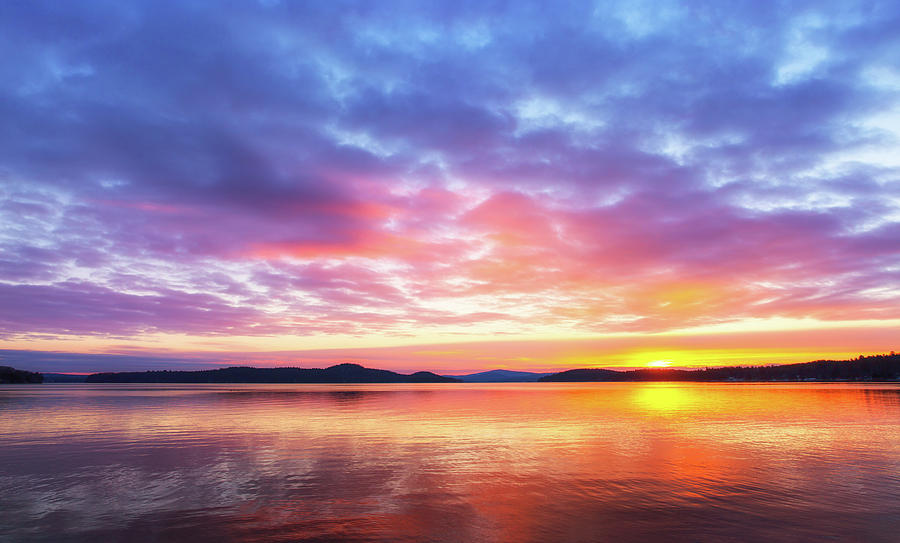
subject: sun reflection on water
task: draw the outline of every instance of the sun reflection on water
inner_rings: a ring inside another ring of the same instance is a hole
[[[900,391],[895,385],[750,385],[676,383],[609,383],[599,384],[280,386],[112,386],[0,390],[0,539],[48,540],[60,532],[75,540],[145,538],[196,543],[204,540],[511,541],[597,540],[643,541],[678,533],[691,540],[729,540],[735,533],[754,540],[817,540],[829,535],[845,540],[888,541],[900,528]]]

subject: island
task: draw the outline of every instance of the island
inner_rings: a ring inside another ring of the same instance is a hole
[[[265,368],[247,367],[232,367],[210,370],[188,371],[173,371],[115,372],[91,374],[84,380],[88,383],[446,383],[459,382],[461,380],[424,371],[406,375],[387,370],[366,368],[358,364],[344,363],[322,369],[310,369],[291,367]]]
[[[690,370],[659,368],[620,371],[595,368],[569,370],[542,377],[539,382],[624,382],[647,381],[689,381],[700,382],[733,381],[755,382],[768,381],[900,381],[900,355],[891,352],[891,354],[863,356],[850,360],[821,360],[803,363],[762,366],[740,366],[709,368]]]

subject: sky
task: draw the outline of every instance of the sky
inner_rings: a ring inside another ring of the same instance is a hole
[[[579,367],[706,366],[799,361],[890,351],[900,344],[900,7],[896,2],[422,2],[134,2],[0,2],[0,317],[0,364],[42,371],[82,372],[145,369],[189,369],[241,364],[321,367],[345,360],[398,371],[468,372],[496,368],[549,371]]]

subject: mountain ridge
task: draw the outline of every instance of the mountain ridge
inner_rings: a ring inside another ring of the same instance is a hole
[[[367,368],[357,364],[344,363],[324,368],[299,368],[295,367],[261,368],[238,366],[211,370],[181,371],[162,370],[139,372],[107,372],[91,374],[86,377],[85,382],[90,383],[430,383],[461,382],[457,379],[438,375],[431,372],[421,371],[410,374],[402,374],[387,370]]]

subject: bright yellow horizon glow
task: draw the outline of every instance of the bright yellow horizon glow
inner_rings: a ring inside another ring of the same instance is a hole
[[[735,323],[656,333],[627,332],[597,335],[546,333],[523,336],[424,334],[403,336],[368,335],[360,336],[194,336],[179,334],[155,334],[129,338],[77,336],[21,338],[0,340],[0,348],[99,354],[122,354],[195,359],[201,364],[321,367],[340,362],[355,362],[371,367],[400,370],[427,370],[450,374],[501,368],[528,371],[560,371],[565,369],[598,367],[617,368],[659,367],[686,368],[738,365],[756,365],[802,362],[825,358],[836,359],[854,358],[860,354],[887,353],[898,348],[896,337],[900,337],[900,320],[880,321],[815,321],[811,319],[749,319],[743,329]]]
[[[250,351],[263,352],[298,351],[332,349],[388,348],[414,346],[432,347],[489,342],[511,342],[575,341],[628,338],[678,338],[696,336],[702,337],[763,332],[797,332],[826,330],[895,328],[900,338],[900,319],[878,320],[825,321],[809,318],[777,318],[765,319],[751,318],[738,321],[653,332],[628,332],[594,333],[576,330],[543,329],[531,334],[504,334],[500,337],[493,331],[454,333],[433,329],[422,329],[413,334],[383,334],[353,335],[339,334],[306,336],[288,335],[192,335],[156,332],[129,337],[92,335],[88,336],[57,334],[50,336],[0,338],[0,348],[9,349],[54,350],[98,354],[130,350],[151,349],[155,351],[186,352]]]

